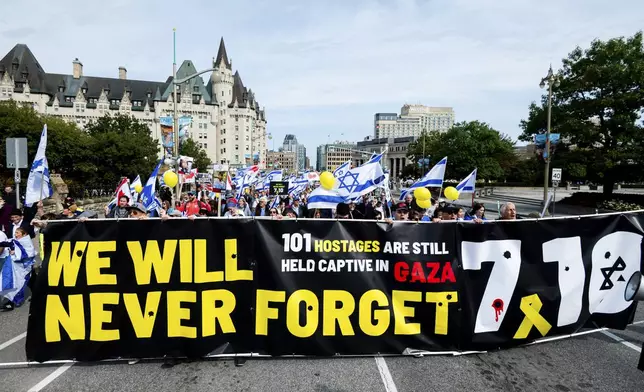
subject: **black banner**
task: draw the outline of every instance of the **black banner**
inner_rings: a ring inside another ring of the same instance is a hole
[[[624,300],[624,286],[633,273],[642,269],[642,213],[533,221],[474,223],[426,223],[311,220],[225,219],[51,222],[45,232],[45,262],[34,286],[27,336],[28,360],[74,359],[89,360],[120,357],[199,356],[213,354],[250,352],[273,355],[315,355],[401,353],[411,350],[480,350],[523,344],[542,337],[573,333],[586,326],[624,328],[634,315],[635,305]]]
[[[269,195],[283,196],[287,196],[288,195],[289,183],[288,181],[271,181],[269,187]]]

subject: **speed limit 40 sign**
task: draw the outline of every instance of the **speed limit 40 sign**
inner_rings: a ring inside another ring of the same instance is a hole
[[[562,169],[560,168],[553,168],[552,171],[552,176],[551,178],[552,182],[560,182],[562,177]]]

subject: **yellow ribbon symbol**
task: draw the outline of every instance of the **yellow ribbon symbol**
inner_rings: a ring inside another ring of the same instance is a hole
[[[537,294],[533,294],[522,298],[520,305],[520,309],[526,315],[519,327],[513,339],[526,339],[533,326],[544,336],[548,333],[552,326],[539,312],[544,305]]]

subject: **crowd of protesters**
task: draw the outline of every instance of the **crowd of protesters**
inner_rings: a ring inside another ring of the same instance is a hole
[[[141,203],[122,195],[113,206],[106,206],[104,214],[107,219],[147,219],[151,216],[158,216],[162,219],[217,217],[235,218],[242,217],[260,217],[276,219],[295,219],[310,218],[375,220],[387,222],[402,221],[436,222],[457,221],[481,223],[486,221],[484,204],[474,203],[472,209],[433,199],[431,208],[425,209],[420,207],[410,192],[403,200],[387,199],[382,189],[362,196],[361,200],[338,204],[334,209],[309,208],[307,200],[312,188],[307,188],[298,195],[280,196],[270,196],[266,191],[249,188],[240,195],[234,190],[215,193],[207,190],[198,184],[195,189],[184,193],[179,200],[173,200],[169,188],[163,188],[157,193],[162,205],[156,212],[150,211]],[[21,208],[15,205],[15,194],[13,188],[7,186],[0,197],[0,279],[3,283],[0,287],[0,308],[8,312],[26,301],[25,289],[29,286],[37,272],[35,261],[42,252],[41,231],[50,220],[76,220],[83,221],[99,216],[95,211],[86,211],[78,206],[73,198],[66,198],[62,204],[62,213],[44,213],[42,202]],[[515,204],[506,202],[499,212],[499,220],[512,220],[517,218]]]

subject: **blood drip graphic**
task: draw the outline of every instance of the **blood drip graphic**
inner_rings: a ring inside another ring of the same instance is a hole
[[[495,312],[495,320],[496,322],[500,321],[498,319],[500,314],[504,309],[504,303],[502,299],[498,298],[493,301],[492,306],[494,308]]]

